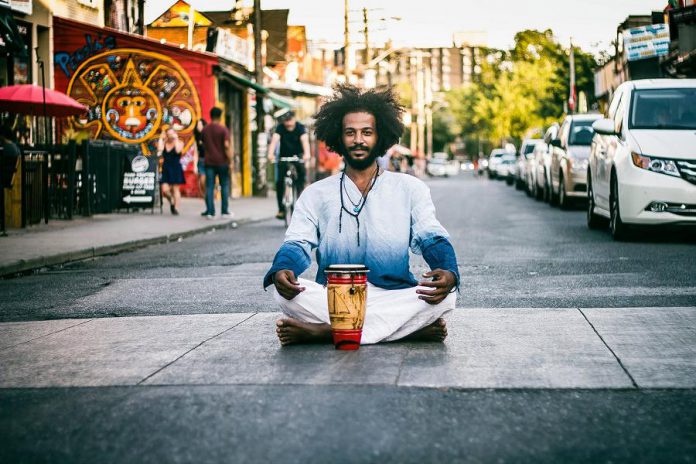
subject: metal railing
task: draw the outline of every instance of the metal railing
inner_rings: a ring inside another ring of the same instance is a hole
[[[23,227],[56,218],[61,219],[72,219],[75,214],[90,216],[94,214],[106,214],[122,209],[122,188],[124,165],[129,155],[139,152],[139,147],[117,142],[99,141],[89,141],[78,145],[73,142],[63,145],[57,145],[49,149],[40,146],[23,148],[21,160],[21,200],[22,210],[21,223]]]

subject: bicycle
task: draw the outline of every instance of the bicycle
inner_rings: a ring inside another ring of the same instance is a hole
[[[285,187],[282,202],[285,216],[284,218],[285,226],[288,227],[292,216],[297,198],[297,190],[295,185],[297,178],[297,171],[294,163],[303,162],[302,158],[295,156],[289,157],[281,157],[277,159],[280,164],[282,162],[287,163],[287,168],[284,179],[284,183]]]

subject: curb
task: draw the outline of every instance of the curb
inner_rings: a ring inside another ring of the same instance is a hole
[[[111,255],[146,247],[151,245],[167,243],[216,230],[235,228],[239,225],[263,221],[273,217],[272,216],[259,218],[245,218],[222,223],[218,223],[182,232],[134,240],[117,244],[86,248],[74,251],[24,260],[20,260],[7,265],[0,266],[0,279],[11,278],[30,273],[38,269],[80,261],[100,256]]]

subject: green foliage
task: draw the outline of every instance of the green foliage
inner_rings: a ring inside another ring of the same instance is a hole
[[[518,143],[522,138],[532,135],[539,136],[544,127],[562,117],[569,92],[569,51],[556,42],[551,30],[542,31],[527,30],[516,33],[514,46],[510,51],[485,50],[480,72],[475,83],[447,92],[446,100],[453,119],[452,132],[461,135],[469,147],[472,141],[499,146],[510,141]],[[577,93],[584,91],[590,98],[593,94],[593,79],[596,62],[592,55],[574,47]]]
[[[437,110],[433,112],[433,151],[436,152],[447,151],[447,145],[453,141],[456,135],[453,131],[454,123],[455,123],[453,114],[448,111],[443,111]]]

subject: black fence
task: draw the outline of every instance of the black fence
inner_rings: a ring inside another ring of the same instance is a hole
[[[90,141],[78,145],[73,142],[48,149],[41,147],[23,148],[21,162],[22,170],[22,227],[53,219],[71,219],[75,215],[89,216],[95,214],[107,214],[122,208],[122,188],[124,164],[128,158],[139,152],[139,147],[117,142],[97,141]]]

